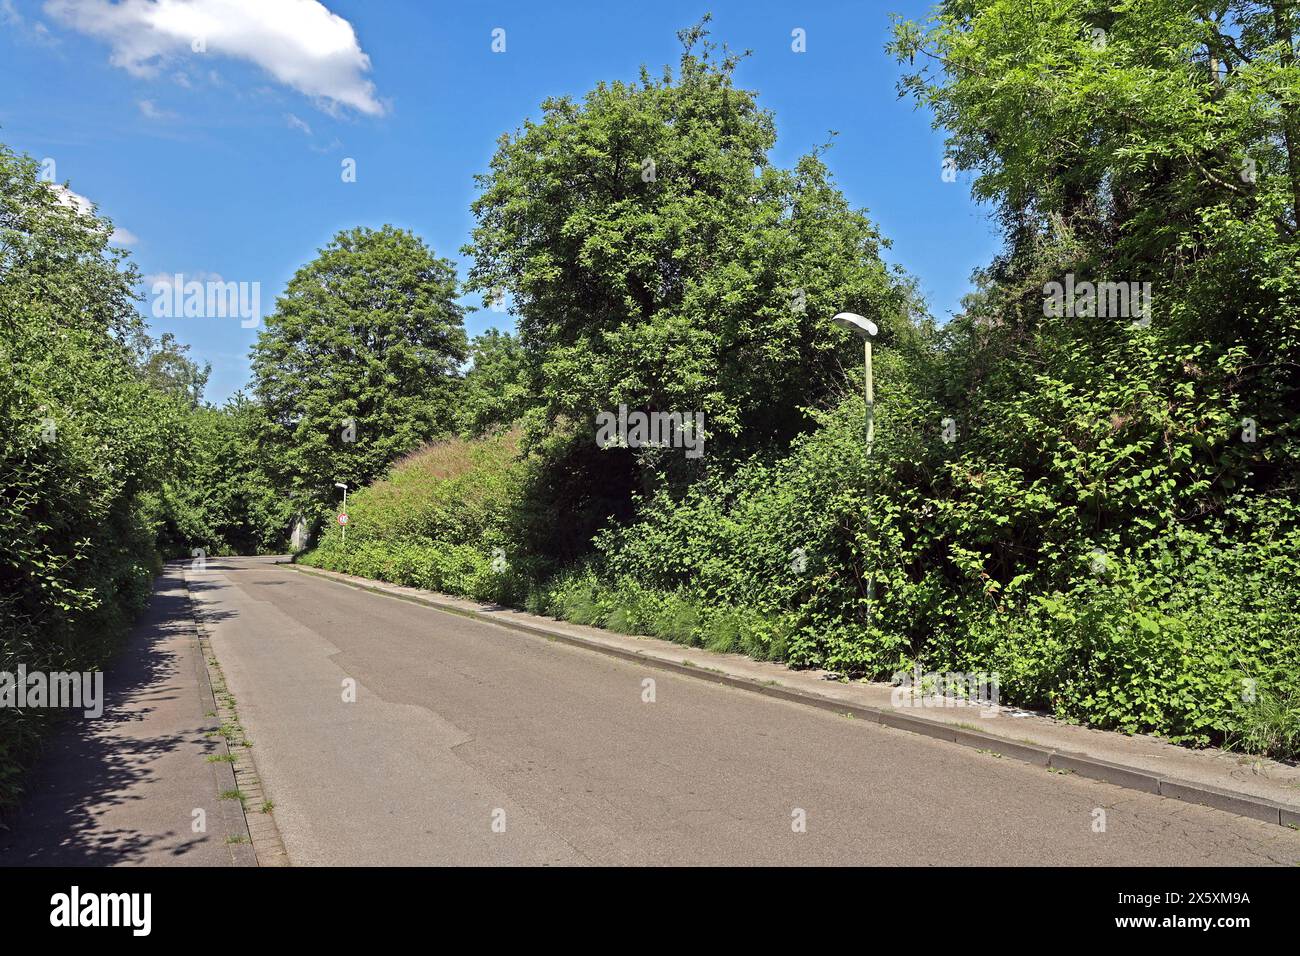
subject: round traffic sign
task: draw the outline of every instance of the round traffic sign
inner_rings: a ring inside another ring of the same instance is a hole
[[[349,519],[347,513],[340,513],[337,519],[338,523],[342,526],[347,524]]]

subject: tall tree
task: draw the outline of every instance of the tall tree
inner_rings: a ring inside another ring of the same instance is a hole
[[[193,408],[200,406],[211,371],[211,362],[200,365],[189,357],[190,345],[180,344],[173,333],[165,332],[156,340],[140,328],[132,334],[130,344],[136,356],[137,366],[146,381],[163,393],[175,397]]]
[[[860,361],[845,335],[825,321],[832,313],[850,308],[881,320],[888,336],[894,334],[901,290],[878,256],[884,242],[863,212],[851,209],[832,182],[818,149],[787,170],[774,167],[767,156],[776,141],[773,117],[733,81],[740,59],[709,44],[703,22],[679,34],[685,48],[677,71],[654,78],[643,67],[639,82],[600,83],[579,103],[562,96],[542,103],[542,118],[501,139],[472,210],[476,215],[469,286],[512,299],[536,410],[530,420],[534,436],[566,422],[584,431],[590,446],[593,414],[623,405],[647,411],[704,412],[710,442],[742,451],[786,441],[810,424],[802,409],[825,402],[841,381],[840,359]]]
[[[253,386],[265,419],[261,437],[267,464],[280,486],[301,509],[317,511],[335,498],[334,482],[361,485],[380,475],[395,458],[454,425],[453,401],[466,348],[462,308],[454,301],[458,289],[453,263],[435,256],[422,240],[407,231],[388,226],[378,230],[362,228],[342,232],[292,278],[252,351]]]
[[[490,328],[472,340],[469,348],[472,365],[465,376],[460,403],[461,428],[467,435],[478,436],[499,427],[511,425],[522,416],[531,403],[525,379],[524,353],[516,335]]]
[[[992,515],[1016,499],[1023,507],[976,543],[994,577],[1010,579],[1041,556],[1075,556],[1094,545],[1138,547],[1167,530],[1219,518],[1246,492],[1293,495],[1300,469],[1300,254],[1294,126],[1300,80],[1294,57],[1300,10],[1295,0],[1136,0],[1121,4],[1091,0],[951,0],[925,25],[899,21],[891,47],[910,66],[901,88],[932,108],[957,167],[974,171],[973,194],[996,207],[1008,244],[982,276],[974,313],[950,327],[952,376],[946,403],[970,425],[948,477],[973,514]],[[1114,309],[1114,299],[1053,311],[1044,300],[1053,283],[1150,283],[1147,308]]]

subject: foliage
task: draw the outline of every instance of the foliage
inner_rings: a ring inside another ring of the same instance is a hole
[[[1018,647],[1052,648],[1066,656],[1015,692],[1096,724],[1217,740],[1246,718],[1236,681],[1256,678],[1272,699],[1284,699],[1294,683],[1297,634],[1288,556],[1277,544],[1295,545],[1300,346],[1300,128],[1296,124],[1300,77],[1293,51],[1300,15],[1293,3],[1143,1],[1118,5],[1066,0],[1035,11],[1005,0],[945,3],[928,26],[899,22],[892,49],[915,66],[901,86],[933,109],[958,167],[975,171],[972,191],[995,205],[1006,235],[1007,250],[983,272],[966,314],[945,330],[945,380],[935,398],[962,427],[934,490],[943,539],[997,602],[1018,590],[1029,606],[995,621],[988,652],[1015,662]],[[1068,280],[1149,283],[1154,293],[1146,314],[1120,314],[1089,305],[1063,314],[1044,305],[1049,283]],[[1089,570],[1099,554],[1110,578],[1102,588]]]
[[[880,320],[887,341],[910,332],[910,323],[896,316],[912,297],[908,285],[880,261],[881,237],[863,212],[851,208],[834,184],[819,148],[788,169],[776,168],[767,157],[775,142],[774,118],[732,80],[741,57],[717,53],[701,25],[680,34],[684,47],[678,68],[655,77],[643,68],[638,82],[599,83],[580,103],[564,96],[544,101],[541,119],[501,138],[472,209],[478,222],[466,252],[474,258],[467,285],[514,304],[530,402],[524,417],[529,441],[555,473],[596,477],[608,510],[580,532],[587,537],[606,515],[626,513],[631,493],[657,476],[679,485],[698,478],[700,469],[678,455],[668,457],[595,447],[593,416],[624,404],[632,410],[703,413],[710,454],[739,454],[787,442],[811,423],[806,410],[828,401],[844,378],[843,363],[856,368],[860,346],[826,319],[846,307]],[[583,513],[595,501],[581,493],[574,499],[551,499],[561,512]]]
[[[527,558],[517,553],[509,528],[523,482],[523,463],[519,457],[519,432],[515,429],[474,442],[454,438],[417,451],[395,464],[383,479],[349,497],[347,539],[338,525],[328,526],[314,550],[301,558],[304,564],[487,600],[521,600],[526,590]]]
[[[81,671],[103,667],[150,596],[152,578],[161,568],[160,557],[189,556],[192,549],[253,551],[281,546],[289,520],[286,503],[274,493],[256,452],[260,409],[239,395],[220,411],[201,404],[208,373],[171,334],[150,338],[134,306],[138,273],[123,251],[110,247],[111,221],[80,212],[62,188],[39,181],[36,162],[0,146],[0,541],[0,671]],[[0,709],[0,810],[17,800],[22,772],[51,721],[49,709]]]
[[[1124,522],[1141,507],[1156,507],[1156,524],[1217,513],[1240,489],[1295,489],[1300,453],[1295,428],[1300,395],[1300,78],[1293,52],[1300,14],[1295,4],[1236,1],[1205,5],[1168,0],[1139,0],[1119,6],[1076,0],[1054,3],[1036,12],[1010,0],[943,4],[931,28],[899,23],[893,48],[901,56],[923,60],[902,86],[933,109],[959,168],[976,170],[972,190],[995,204],[1007,235],[1007,251],[987,270],[975,310],[953,329],[952,398],[982,392],[970,420],[984,422],[987,452],[1027,472],[1045,446],[1061,468],[1077,471],[1085,517],[1104,529]],[[1044,285],[1067,276],[1151,283],[1154,295],[1148,328],[1132,328],[1130,318],[1081,313],[1047,318],[1042,307]],[[1016,395],[1041,391],[1048,400],[1015,409]],[[1237,439],[1249,419],[1256,441]]]
[[[0,145],[0,542],[0,670],[12,672],[20,662],[32,670],[81,670],[99,666],[148,596],[150,579],[157,566],[151,531],[143,515],[143,499],[166,479],[182,427],[185,402],[156,390],[141,376],[127,342],[140,328],[132,300],[137,275],[122,251],[110,248],[111,222],[78,212],[58,189],[38,180],[36,162]],[[0,713],[0,805],[11,803],[18,791],[18,768],[29,756],[50,711],[4,708]]]
[[[865,469],[858,426],[863,405],[852,401],[779,462],[752,462],[720,484],[694,488],[680,500],[663,492],[644,504],[637,520],[601,535],[599,562],[558,601],[558,613],[612,626],[598,596],[607,588],[644,608],[644,593],[675,596],[698,609],[707,623],[693,640],[731,650],[737,643],[709,611],[742,611],[783,622],[782,657],[793,663],[878,679],[909,669],[999,674],[1002,699],[1096,726],[1155,733],[1200,743],[1238,738],[1245,745],[1261,738],[1244,732],[1265,708],[1244,706],[1248,688],[1269,700],[1289,700],[1300,688],[1300,573],[1300,517],[1293,502],[1280,499],[1235,500],[1225,518],[1197,529],[1165,528],[1133,547],[1099,551],[1083,538],[1060,561],[1043,561],[1004,583],[986,572],[985,542],[1009,526],[1009,506],[986,516],[909,492],[897,484],[913,442],[896,416],[878,416],[878,460]],[[633,620],[632,633],[659,633],[633,611],[618,624]],[[868,527],[864,506],[869,474],[874,506]]]
[[[381,474],[395,458],[452,427],[458,368],[467,355],[453,263],[436,257],[414,234],[387,226],[377,230],[362,228],[341,232],[291,279],[253,350],[254,391],[263,411],[262,450],[278,489],[305,513],[315,516],[336,498],[335,481],[358,487]]]
[[[265,425],[260,405],[238,392],[222,408],[203,406],[195,408],[184,422],[186,436],[173,463],[175,474],[147,499],[147,513],[155,529],[159,549],[165,557],[188,557],[200,548],[206,555],[276,553],[286,550],[294,516],[290,500],[276,490],[259,438]]]
[[[141,328],[132,330],[129,344],[135,355],[135,362],[143,378],[156,389],[194,408],[200,405],[211,370],[211,363],[206,363],[201,367],[188,356],[190,346],[179,343],[173,333],[165,332],[156,341]]]
[[[532,402],[525,380],[525,356],[517,336],[493,328],[473,338],[468,350],[472,364],[463,381],[458,402],[460,429],[467,437],[475,437],[497,428],[508,427],[519,420]]]
[[[898,22],[892,50],[910,65],[901,87],[933,110],[958,167],[976,173],[972,189],[996,209],[1007,247],[977,278],[962,314],[940,330],[915,317],[908,283],[880,267],[874,230],[835,193],[818,152],[787,173],[768,166],[772,119],[731,82],[737,58],[715,60],[696,27],[676,76],[599,86],[582,102],[548,100],[542,120],[501,141],[476,209],[472,286],[511,296],[519,313],[529,455],[496,527],[531,563],[522,604],[569,620],[878,679],[912,668],[998,674],[1003,699],[1097,726],[1295,757],[1300,693],[1298,461],[1300,128],[1294,4],[1141,0],[1120,5],[1064,0],[1032,8],[1009,0],[951,0],[926,25]],[[668,451],[594,452],[585,422],[621,402],[646,409],[702,408],[711,419],[708,465],[689,468]],[[865,456],[854,346],[818,323],[844,307],[878,319],[876,442]],[[1052,282],[1150,283],[1152,298],[1093,300],[1063,311],[1047,307]],[[806,290],[807,314],[788,307],[795,287]],[[536,520],[548,502],[559,521]]]

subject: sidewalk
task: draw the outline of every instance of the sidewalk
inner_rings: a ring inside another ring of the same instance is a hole
[[[28,780],[25,803],[0,832],[0,866],[200,865],[205,866],[256,865],[240,801],[220,798],[220,793],[237,789],[230,763],[207,761],[207,756],[227,753],[224,739],[216,735],[219,723],[180,564],[172,565],[155,581],[152,599],[115,662],[104,674],[105,707],[102,718],[86,719],[78,712],[53,734]],[[206,832],[193,832],[194,811],[200,809],[206,814]],[[242,838],[243,843],[227,843],[229,837]]]
[[[825,671],[799,671],[733,654],[722,654],[648,637],[632,637],[433,592],[296,565],[297,571],[452,612],[489,621],[524,632],[786,700],[827,709],[1043,766],[1291,827],[1300,827],[1300,766],[1216,749],[1195,750],[1171,744],[1154,737],[1094,730],[1008,707],[961,706],[941,707],[895,706],[893,686],[881,683],[841,682]]]

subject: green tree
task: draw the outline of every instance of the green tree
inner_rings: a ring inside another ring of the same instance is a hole
[[[508,426],[521,418],[530,403],[525,376],[525,355],[517,336],[493,328],[472,339],[469,349],[472,364],[465,376],[459,402],[461,430],[468,436],[478,436],[496,428]]]
[[[435,257],[424,242],[410,232],[387,226],[377,230],[362,228],[342,232],[292,278],[252,351],[254,390],[263,418],[261,442],[264,459],[280,490],[300,509],[316,513],[335,497],[336,480],[358,487],[381,474],[395,458],[452,427],[459,366],[467,357],[462,308],[455,302],[457,283],[453,263]]]
[[[196,547],[210,554],[253,554],[285,551],[294,514],[290,499],[276,490],[258,439],[264,427],[262,409],[239,391],[222,407],[203,406],[192,409],[184,420],[186,440],[176,449],[175,473],[149,501],[148,517],[155,528],[160,551],[167,557],[189,556]]]
[[[183,443],[184,404],[153,389],[141,375],[127,341],[141,328],[132,293],[139,276],[122,251],[111,247],[112,223],[75,210],[57,188],[39,180],[37,163],[0,145],[0,543],[0,670],[12,671],[18,661],[33,670],[80,670],[102,663],[147,597],[156,559],[151,531],[144,517],[145,499],[172,476],[175,449]],[[14,798],[18,765],[30,754],[46,711],[0,709],[0,806]]]
[[[844,201],[817,148],[786,170],[768,160],[775,141],[774,119],[734,78],[742,57],[719,51],[708,40],[704,22],[679,34],[684,48],[678,67],[653,78],[644,67],[637,82],[600,83],[579,103],[565,96],[544,100],[541,119],[501,138],[477,197],[468,287],[512,301],[524,363],[526,449],[541,454],[521,503],[518,539],[527,550],[567,562],[588,550],[593,532],[608,521],[630,518],[635,497],[662,485],[681,491],[707,471],[752,454],[775,452],[814,423],[807,409],[833,403],[850,370],[861,368],[861,345],[827,319],[845,308],[877,319],[885,343],[910,338],[916,330],[900,313],[911,290],[880,261],[883,240],[867,216]],[[680,449],[597,447],[595,416],[619,409],[704,416],[704,457],[688,460]]]
[[[211,371],[211,362],[200,365],[189,357],[190,346],[179,343],[173,333],[167,331],[156,340],[140,329],[132,334],[130,344],[136,356],[137,365],[146,380],[161,392],[174,396],[196,408],[200,405]]]
[[[1065,0],[1027,5],[1009,0],[951,0],[925,24],[898,22],[891,49],[910,66],[901,87],[933,110],[957,168],[974,171],[973,194],[993,206],[1004,231],[1006,248],[977,278],[966,312],[944,330],[944,371],[932,401],[959,424],[960,438],[932,454],[897,547],[912,566],[889,583],[882,603],[901,607],[908,592],[946,599],[914,603],[896,626],[931,660],[953,660],[977,647],[982,658],[1006,663],[1007,685],[1024,700],[1048,703],[1065,717],[1207,741],[1257,718],[1242,717],[1241,679],[1256,680],[1270,700],[1295,699],[1298,634],[1288,567],[1300,524],[1294,502],[1300,466],[1300,252],[1296,122],[1300,76],[1294,56],[1300,13],[1295,1]],[[1059,292],[1065,283],[1149,283],[1150,297],[1138,310],[1107,293],[1060,308]]]
[[[895,334],[902,289],[878,257],[883,241],[864,213],[851,209],[834,185],[818,149],[787,170],[774,167],[767,156],[776,141],[773,117],[732,81],[741,57],[716,52],[701,24],[679,34],[685,48],[678,69],[654,78],[643,68],[638,83],[600,83],[579,103],[563,96],[543,102],[541,122],[528,121],[512,136],[502,136],[476,202],[469,287],[512,300],[526,362],[526,381],[537,405],[529,417],[532,437],[563,427],[576,428],[591,447],[594,413],[624,404],[645,411],[704,412],[709,441],[741,451],[787,441],[811,423],[803,409],[826,402],[843,380],[842,360],[855,367],[860,353],[825,320],[836,311],[850,308],[881,320],[887,338]]]
[[[219,537],[237,554],[280,552],[286,550],[294,516],[292,501],[276,490],[265,451],[257,440],[265,426],[264,411],[260,404],[237,391],[215,415],[211,450],[207,457],[207,480],[220,491],[221,519],[216,528]]]
[[[892,49],[915,66],[901,85],[934,110],[958,167],[975,170],[974,194],[994,204],[1005,231],[1007,248],[983,274],[975,310],[949,328],[950,377],[944,402],[970,424],[948,477],[973,514],[997,514],[999,502],[1022,501],[1026,507],[999,527],[987,526],[987,572],[1004,581],[1046,556],[1055,560],[1095,546],[1141,547],[1157,530],[1224,515],[1243,493],[1294,492],[1300,460],[1296,429],[1300,398],[1300,242],[1297,230],[1300,144],[1294,134],[1300,79],[1294,56],[1300,10],[1294,1],[1210,3],[1152,0],[1117,5],[1075,0],[1028,6],[1006,0],[945,2],[929,26],[899,22]],[[1044,308],[1047,288],[1068,280],[1151,284],[1149,313],[1117,315],[1085,302],[1070,315]]]

